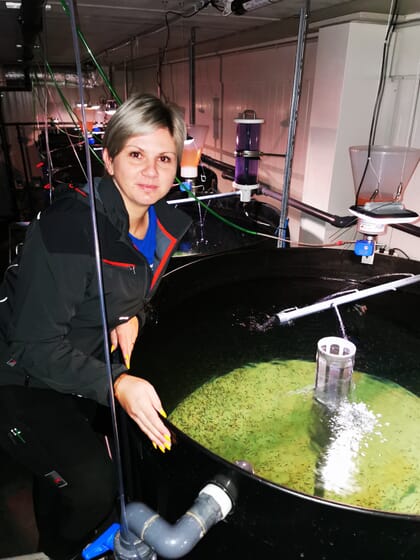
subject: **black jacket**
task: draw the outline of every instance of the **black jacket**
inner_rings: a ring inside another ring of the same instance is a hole
[[[63,195],[35,219],[28,229],[19,264],[9,268],[0,290],[0,385],[28,384],[34,387],[49,387],[60,392],[79,394],[107,405],[108,387],[103,346],[103,329],[101,319],[90,206],[87,192],[74,188],[71,193]],[[144,320],[145,306],[152,296],[179,240],[189,227],[190,218],[161,200],[155,206],[158,222],[155,261],[153,272],[145,258],[132,244],[128,236],[128,217],[122,198],[110,177],[104,177],[96,189],[96,205],[108,326],[110,330],[135,315],[140,316],[140,324]],[[114,378],[127,369],[121,362],[112,366]]]

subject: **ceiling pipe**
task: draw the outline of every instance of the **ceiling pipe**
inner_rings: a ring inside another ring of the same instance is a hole
[[[190,85],[189,89],[190,99],[190,124],[194,125],[196,118],[196,85],[195,78],[196,74],[195,69],[195,53],[196,35],[196,31],[194,27],[190,29],[191,31],[189,47],[189,79]]]
[[[77,87],[79,83],[79,78],[73,69],[62,69],[53,73],[54,81],[50,75],[43,72],[30,70],[26,67],[15,67],[7,66],[0,69],[1,82],[6,84],[5,91],[16,91],[19,85],[25,81],[29,81],[29,91],[33,80],[43,85],[54,85],[58,84],[62,87]],[[103,82],[95,71],[84,72],[83,79],[83,86],[86,88],[103,87]]]

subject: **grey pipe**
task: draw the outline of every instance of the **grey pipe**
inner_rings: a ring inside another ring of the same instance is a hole
[[[184,203],[188,203],[195,202],[198,200],[211,200],[217,198],[224,198],[234,196],[239,196],[241,192],[237,191],[231,191],[233,192],[219,193],[200,196],[190,197],[179,199],[172,199],[166,200],[166,203],[170,205],[175,205]]]
[[[295,141],[302,77],[306,38],[308,15],[308,2],[306,2],[306,6],[300,10],[300,17],[298,38],[293,85],[288,136],[283,185],[282,191],[283,195],[280,210],[278,247],[285,247],[286,243],[287,231],[289,196]]]
[[[137,537],[137,541],[129,543],[117,535],[114,545],[114,548],[117,558],[124,559],[143,558],[151,559],[155,558],[154,552],[165,558],[179,558],[189,553],[208,531],[211,527],[226,517],[233,507],[233,500],[222,484],[209,483],[201,491],[190,509],[172,525],[143,503],[134,502],[127,505],[126,510],[128,529],[133,536]],[[150,548],[145,550],[144,544]]]
[[[343,304],[351,302],[387,291],[394,291],[397,289],[420,281],[420,275],[412,275],[408,277],[398,280],[385,283],[361,290],[355,290],[345,294],[318,302],[301,308],[294,308],[283,310],[276,315],[281,324],[289,322],[296,319],[307,315],[336,307]]]
[[[324,211],[315,207],[310,206],[296,199],[289,198],[289,206],[301,211],[309,215],[332,225],[338,228],[346,228],[356,224],[357,220],[354,216],[338,216]],[[279,201],[282,201],[282,193],[273,190],[267,185],[260,183],[259,193]]]
[[[196,124],[196,87],[195,78],[196,74],[195,69],[195,53],[196,35],[196,31],[193,26],[190,33],[189,56],[189,73],[190,107],[190,124],[192,125]]]
[[[27,77],[30,81],[35,80],[43,85],[58,85],[62,87],[78,87],[80,79],[81,79],[84,88],[92,88],[102,86],[102,82],[96,72],[91,71],[83,73],[81,78],[73,71],[75,70],[68,68],[70,69],[62,69],[59,71],[53,72],[53,78],[43,72],[32,70],[29,72]],[[9,88],[10,88],[26,79],[25,71],[20,68],[9,68],[4,71],[3,76],[5,82]]]

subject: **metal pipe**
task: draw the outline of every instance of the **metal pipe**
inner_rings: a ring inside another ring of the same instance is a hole
[[[89,206],[93,239],[93,245],[95,261],[95,265],[99,304],[99,314],[102,325],[103,335],[103,347],[105,360],[106,372],[111,396],[109,403],[111,414],[114,442],[114,459],[116,470],[118,488],[119,492],[121,527],[124,534],[128,533],[125,511],[125,504],[124,483],[121,460],[120,440],[117,422],[115,399],[113,395],[113,388],[112,367],[110,359],[110,354],[105,296],[102,272],[101,252],[99,238],[95,196],[89,147],[84,98],[84,94],[81,77],[82,74],[80,52],[77,31],[74,0],[68,0],[68,7],[71,25],[72,37],[77,73],[79,77],[79,93],[81,105],[81,112],[83,127],[85,153],[88,190],[90,201]]]
[[[31,89],[31,81],[35,80],[39,82],[43,85],[55,85],[55,82],[64,87],[78,87],[79,77],[72,68],[62,68],[58,71],[53,72],[54,81],[48,78],[44,72],[33,69],[29,70],[16,67],[17,68],[8,68],[4,73],[4,79],[6,83],[6,88],[1,88],[7,90],[13,90],[14,86],[21,84],[27,79],[29,82],[29,92]],[[83,72],[82,77],[83,87],[88,88],[94,88],[102,85],[102,81],[97,73],[93,71]]]
[[[393,290],[411,284],[416,283],[420,281],[420,275],[414,275],[406,278],[382,284],[362,290],[355,290],[349,293],[326,300],[301,308],[297,308],[287,309],[275,315],[281,323],[287,323],[297,318],[329,309],[345,303],[348,303],[354,301],[387,291]]]
[[[195,202],[198,200],[203,200],[236,196],[240,195],[240,191],[230,191],[230,192],[205,195],[185,198],[179,199],[174,199],[166,200],[167,204],[174,205],[182,203]]]
[[[17,138],[19,146],[22,164],[25,178],[25,182],[26,186],[28,186],[30,182],[29,170],[28,166],[27,155],[25,152],[26,145],[24,144],[24,140],[22,136],[21,130],[19,125],[16,125],[16,128]]]
[[[301,87],[306,34],[308,17],[308,2],[305,2],[305,8],[301,8],[300,14],[298,38],[293,86],[290,112],[291,118],[288,133],[288,138],[286,152],[286,157],[282,191],[283,195],[281,206],[279,224],[279,238],[277,246],[285,248],[286,244],[287,223],[288,217],[287,217],[291,176],[293,158],[296,132],[299,102]]]
[[[195,72],[195,49],[196,39],[195,30],[194,26],[191,30],[189,49],[189,68],[190,102],[190,124],[195,124],[195,120],[196,116],[195,111],[196,107],[196,103]]]
[[[357,219],[353,216],[340,216],[334,215],[306,204],[296,199],[289,197],[289,206],[290,206],[307,214],[330,224],[338,228],[347,228],[357,223]],[[274,191],[267,185],[263,183],[260,183],[260,193],[280,201],[282,200],[282,193]]]
[[[5,171],[7,178],[7,190],[10,197],[10,216],[6,217],[14,217],[17,213],[17,209],[15,189],[15,180],[10,152],[10,146],[4,120],[3,103],[4,97],[0,92],[0,147],[3,152],[3,156],[5,167]],[[2,201],[3,209],[6,205],[5,200]]]
[[[420,227],[413,224],[390,224],[391,227],[413,236],[420,237]]]

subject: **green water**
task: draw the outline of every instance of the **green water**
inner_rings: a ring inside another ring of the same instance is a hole
[[[312,399],[316,364],[297,360],[275,361],[250,364],[210,381],[199,388],[178,405],[170,415],[171,422],[208,449],[229,461],[245,460],[252,464],[256,475],[280,485],[311,495],[315,495],[331,500],[375,510],[420,515],[420,399],[397,384],[357,372],[353,373],[353,388],[350,396],[337,409],[329,410]]]

